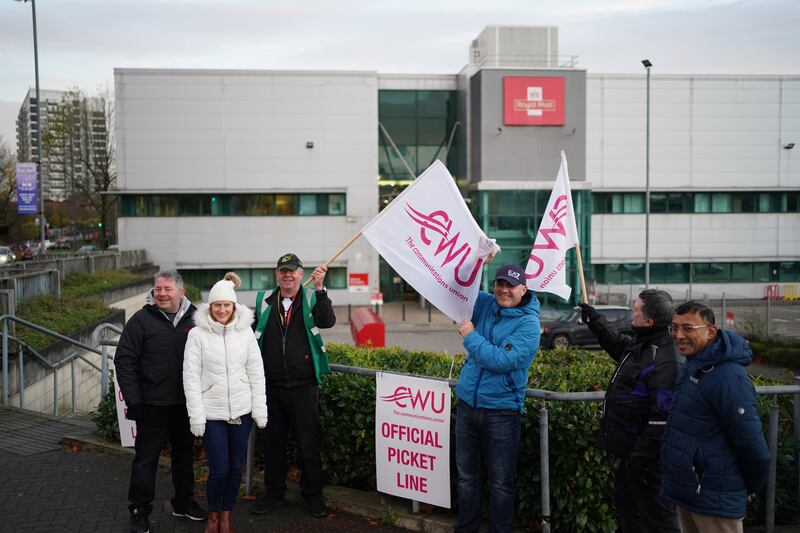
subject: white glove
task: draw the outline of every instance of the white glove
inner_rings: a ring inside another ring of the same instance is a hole
[[[254,419],[256,426],[260,429],[262,429],[266,427],[268,421],[267,417],[262,417],[264,418],[256,418]]]
[[[191,433],[196,437],[201,437],[204,435],[205,429],[205,423],[201,424],[192,424],[190,427]]]

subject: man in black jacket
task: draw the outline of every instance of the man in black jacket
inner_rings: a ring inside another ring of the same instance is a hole
[[[134,314],[127,323],[120,338],[114,360],[118,383],[127,405],[126,418],[138,422],[128,499],[131,516],[131,533],[149,531],[149,515],[152,511],[159,454],[168,438],[171,446],[172,476],[175,492],[172,502],[173,515],[199,521],[207,518],[207,513],[193,499],[194,480],[193,469],[193,437],[190,431],[182,380],[184,349],[188,333],[193,326],[194,307],[184,295],[183,280],[178,271],[160,271],[155,278],[155,283],[145,306]]]
[[[604,316],[588,304],[580,304],[583,320],[597,337],[601,346],[619,364],[607,388],[599,438],[600,446],[615,456],[614,471],[615,475],[613,499],[618,517],[619,528],[623,533],[656,532],[680,533],[675,510],[658,498],[660,483],[660,444],[675,387],[680,360],[668,330],[673,312],[673,301],[667,292],[649,289],[641,292],[633,307],[633,337],[621,334],[608,324]]]
[[[330,371],[319,328],[330,328],[336,323],[331,301],[324,286],[325,266],[317,267],[312,274],[314,289],[303,290],[302,283],[304,272],[301,260],[295,254],[285,254],[279,258],[275,272],[278,288],[266,297],[264,291],[259,292],[256,303],[256,332],[265,366],[268,418],[265,436],[264,464],[265,468],[265,497],[255,502],[251,509],[253,514],[262,514],[283,503],[286,489],[288,435],[291,430],[297,444],[302,470],[300,482],[301,492],[314,517],[324,517],[329,513],[323,498],[324,476],[320,458],[321,434],[319,415],[319,384],[321,376]]]

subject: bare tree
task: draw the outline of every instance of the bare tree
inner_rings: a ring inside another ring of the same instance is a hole
[[[65,94],[56,110],[49,118],[49,123],[43,138],[50,162],[50,170],[58,169],[64,173],[67,196],[89,204],[94,211],[100,224],[101,246],[109,246],[109,236],[116,221],[117,197],[109,193],[115,189],[117,175],[115,166],[113,101],[107,92],[98,96],[88,97],[79,89],[73,89]]]
[[[0,234],[9,235],[9,228],[13,223],[16,216],[16,159],[7,144],[4,138],[0,135]]]

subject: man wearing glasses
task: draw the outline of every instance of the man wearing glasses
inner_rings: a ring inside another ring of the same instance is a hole
[[[757,411],[755,390],[745,369],[752,361],[752,352],[742,337],[735,333],[716,329],[713,310],[700,302],[690,301],[677,307],[670,328],[671,335],[679,351],[688,360],[680,372],[673,407],[663,439],[661,456],[662,470],[661,497],[676,505],[683,532],[743,532],[742,522],[750,496],[762,488],[767,479],[770,456]]]
[[[598,338],[600,346],[619,364],[607,388],[599,437],[600,446],[615,456],[613,502],[617,512],[619,529],[622,533],[659,532],[679,533],[678,519],[672,507],[659,499],[660,475],[659,457],[661,440],[672,398],[680,360],[668,331],[672,316],[673,302],[669,294],[662,290],[648,289],[641,292],[633,305],[632,337],[618,332],[608,324],[604,316],[588,304],[580,304],[583,321]]]

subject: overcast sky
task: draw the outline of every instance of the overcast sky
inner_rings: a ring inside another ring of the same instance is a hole
[[[561,55],[578,55],[578,67],[597,73],[642,73],[641,58],[653,61],[653,75],[672,73],[730,74],[800,74],[799,42],[800,0],[486,0],[479,2],[468,0],[291,0],[38,0],[37,13],[41,89],[61,90],[77,86],[91,94],[107,86],[112,92],[114,67],[369,70],[384,73],[457,73],[467,62],[469,45],[486,25],[558,25]],[[0,134],[15,151],[14,120],[28,88],[34,86],[31,4],[0,0]]]

